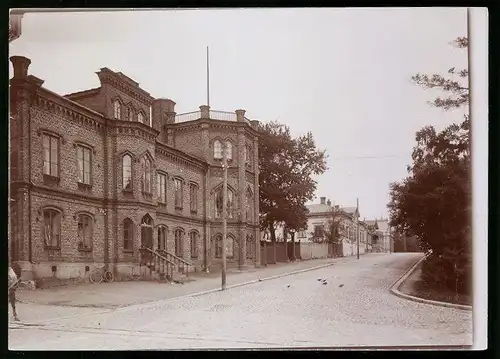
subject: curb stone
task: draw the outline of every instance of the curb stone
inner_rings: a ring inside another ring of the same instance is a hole
[[[425,304],[445,307],[468,311],[472,311],[472,306],[466,305],[456,304],[426,299],[406,294],[398,290],[402,284],[413,272],[418,266],[422,262],[431,254],[427,254],[419,260],[404,273],[390,288],[390,292],[396,296],[405,299]]]

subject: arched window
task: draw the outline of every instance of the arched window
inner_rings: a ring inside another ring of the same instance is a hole
[[[166,174],[162,173],[157,173],[157,201],[163,204],[166,204],[167,200],[166,194],[167,188],[167,178]]]
[[[78,215],[78,249],[92,249],[93,237],[93,219],[89,215],[83,214]]]
[[[246,221],[249,222],[253,222],[253,194],[249,187],[248,189],[247,187],[246,196]]]
[[[152,193],[151,188],[152,179],[151,162],[147,157],[142,157],[140,163],[141,161],[141,188],[143,192],[148,193]]]
[[[183,237],[184,233],[182,229],[181,230],[180,228],[175,230],[175,255],[182,258],[183,256]]]
[[[191,231],[190,234],[190,246],[191,258],[198,258],[198,233],[195,231]]]
[[[61,241],[60,240],[61,217],[61,213],[59,211],[51,209],[44,209],[43,213],[44,217],[44,243],[46,247],[56,248],[60,248]]]
[[[249,145],[245,145],[245,163],[248,165],[250,165],[252,161],[251,160],[251,147]]]
[[[227,160],[232,160],[232,156],[233,152],[232,144],[228,139],[226,142],[226,148]]]
[[[222,148],[222,143],[218,140],[217,139],[214,143],[214,158],[217,159],[222,159],[223,155]]]
[[[77,148],[77,172],[78,182],[90,185],[91,169],[92,158],[91,149],[87,147],[78,145]]]
[[[43,155],[44,153],[43,171],[44,175],[47,175],[55,177],[59,177],[60,151],[60,141],[58,137],[52,136],[48,134],[43,134]]]
[[[184,181],[179,178],[174,178],[174,196],[175,202],[174,204],[176,209],[182,209],[183,207],[183,182]]]
[[[133,251],[133,222],[128,218],[126,218],[123,222],[123,250],[126,251]]]
[[[126,120],[131,121],[133,120],[133,111],[131,107],[127,107],[127,113]]]
[[[216,191],[215,196],[215,217],[217,218],[221,218],[222,216],[223,204],[223,190],[222,186]],[[233,218],[233,199],[234,195],[232,191],[229,188],[227,191],[227,218]]]
[[[132,159],[130,155],[126,154],[125,154],[122,159],[123,175],[123,189],[124,189],[128,190],[132,188]]]
[[[114,118],[118,120],[122,119],[121,118],[121,105],[119,101],[117,100],[115,100],[114,103]]]
[[[233,249],[234,247],[234,238],[232,235],[228,235],[226,238],[226,257],[228,258],[232,258],[234,255]]]
[[[215,258],[222,258],[222,234],[221,236],[220,234],[215,237]]]
[[[247,234],[246,237],[246,258],[249,259],[253,259],[254,257],[254,243],[253,238],[252,236]]]
[[[233,218],[233,192],[230,190],[228,190],[227,195],[227,214],[228,218]]]
[[[138,121],[139,122],[144,123],[144,115],[140,112],[137,117]]]
[[[166,250],[167,229],[167,228],[163,226],[159,226],[158,229],[158,239],[157,248],[160,250]]]

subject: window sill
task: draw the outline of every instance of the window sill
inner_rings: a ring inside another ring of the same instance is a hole
[[[59,246],[53,246],[45,245],[44,248],[45,250],[60,251],[61,249],[61,247]]]
[[[134,252],[134,250],[129,249],[125,249],[124,248],[123,253],[129,254],[133,254]]]
[[[93,250],[93,248],[89,247],[80,247],[79,246],[78,251],[83,252],[92,252]]]
[[[197,210],[195,210],[191,209],[190,213],[193,215],[197,215],[198,211],[197,213]]]
[[[45,185],[58,185],[60,181],[60,179],[61,178],[50,175],[44,174],[43,177],[43,181]]]
[[[93,185],[80,182],[77,182],[78,188],[80,190],[86,191],[90,192],[92,188],[92,186]]]

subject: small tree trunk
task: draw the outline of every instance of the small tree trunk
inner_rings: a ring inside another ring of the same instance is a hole
[[[284,226],[283,229],[284,246],[285,254],[285,258],[288,263],[289,260],[287,246],[287,233],[288,231],[286,226]]]
[[[276,235],[274,225],[274,223],[270,223],[269,226],[271,236],[271,240],[273,249],[273,253],[272,264],[275,264],[276,262]]]
[[[291,235],[292,251],[292,256],[291,260],[294,261],[296,260],[295,249],[295,232],[292,232]]]

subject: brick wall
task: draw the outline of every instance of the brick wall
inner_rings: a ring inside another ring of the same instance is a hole
[[[51,275],[49,268],[52,262],[67,267],[64,276],[84,275],[84,264],[96,262],[114,264],[138,264],[141,241],[141,220],[148,214],[153,220],[153,241],[156,248],[158,225],[167,227],[167,250],[175,252],[175,229],[181,229],[184,234],[183,257],[191,261],[200,268],[211,261],[217,264],[211,244],[216,234],[222,232],[221,221],[214,221],[214,188],[222,183],[222,174],[219,161],[213,161],[213,152],[210,148],[210,140],[218,137],[231,138],[233,142],[233,158],[228,176],[228,185],[235,190],[234,204],[236,209],[240,208],[239,195],[248,185],[258,199],[254,178],[238,167],[238,138],[237,127],[204,125],[196,127],[190,131],[177,133],[175,144],[179,149],[208,159],[217,166],[208,171],[206,163],[155,141],[162,135],[157,130],[136,122],[114,120],[112,101],[118,98],[122,101],[122,116],[126,116],[126,106],[130,104],[136,110],[143,110],[145,117],[149,122],[149,106],[153,99],[141,89],[131,90],[131,83],[118,85],[113,75],[100,73],[101,88],[84,94],[69,95],[72,101],[41,88],[42,81],[17,71],[10,90],[16,95],[11,97],[12,121],[12,169],[16,170],[18,184],[13,187],[12,196],[16,200],[11,220],[17,260],[28,261],[30,253],[34,262],[39,264],[38,275]],[[43,208],[52,208],[62,213],[60,250],[47,250],[43,236]],[[43,137],[45,133],[59,138],[59,179],[49,178],[43,174]],[[246,225],[236,217],[228,221],[228,234],[234,238],[234,257],[230,260],[236,263],[244,252],[239,249],[246,244],[246,234],[256,234],[255,228]],[[82,186],[77,179],[77,148],[80,144],[91,149],[91,186]],[[85,213],[92,217],[93,225],[92,251],[83,251],[78,248],[78,213]],[[152,161],[152,186],[150,195],[141,191],[141,168],[139,160],[145,155]],[[122,183],[123,157],[126,153],[132,155],[132,191],[124,193]],[[166,193],[167,199],[166,206],[158,206],[156,171],[164,171],[168,176]],[[132,253],[123,251],[123,222],[128,217],[134,224]],[[184,180],[182,210],[174,207],[174,177]],[[197,213],[192,213],[190,209],[189,183],[198,184]],[[189,234],[192,230],[199,233],[197,245],[199,256],[192,259]],[[258,205],[253,216],[258,219]],[[72,264],[78,270],[72,273]],[[205,259],[205,252],[211,257]]]

